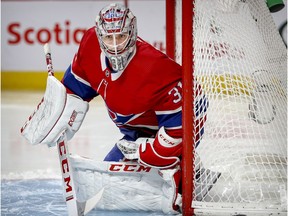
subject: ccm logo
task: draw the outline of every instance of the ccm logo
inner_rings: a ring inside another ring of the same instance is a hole
[[[167,139],[161,134],[160,135],[161,140],[165,142],[166,144],[173,145],[176,143],[174,142],[172,142]]]
[[[68,125],[72,127],[73,124],[76,118],[77,114],[77,113],[74,109],[70,117],[70,119],[68,123]]]
[[[141,165],[133,164],[110,164],[109,171],[114,172],[150,172],[151,168],[152,167],[146,167]]]
[[[65,187],[66,195],[66,201],[68,201],[74,198],[72,193],[73,189],[71,185],[71,179],[69,170],[69,166],[67,157],[67,153],[64,141],[63,141],[59,143],[58,147],[60,160],[61,162],[61,167],[62,175]]]

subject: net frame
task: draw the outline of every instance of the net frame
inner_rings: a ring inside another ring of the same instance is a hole
[[[177,33],[173,36],[176,41],[175,46],[177,46],[176,43],[181,44],[180,51],[168,44],[170,39],[166,38],[167,50],[168,54],[174,51],[177,53],[169,56],[174,59],[183,66],[183,82],[183,141],[184,145],[183,150],[183,198],[183,215],[193,215],[195,211],[195,205],[197,209],[197,201],[192,208],[192,194],[190,192],[190,188],[192,191],[196,189],[192,187],[195,185],[190,183],[193,182],[194,169],[190,172],[194,164],[194,159],[192,156],[192,152],[194,152],[194,144],[192,145],[192,149],[187,145],[191,144],[190,139],[195,136],[190,128],[191,124],[193,129],[193,121],[189,122],[190,118],[194,114],[188,104],[194,104],[193,98],[190,93],[194,94],[191,80],[195,80],[192,73],[194,64],[190,65],[192,59],[194,59],[192,54],[193,46],[192,39],[190,29],[192,33],[193,20],[188,19],[193,16],[195,2],[187,0],[179,1],[175,0],[172,1],[166,0],[166,7],[167,11],[169,10],[170,15],[176,20],[181,16],[182,28],[182,37]],[[278,209],[266,210],[268,211],[258,213],[262,215],[283,215],[287,214],[287,209],[283,211]],[[218,215],[216,210],[210,209],[205,212],[204,215]],[[231,215],[231,212],[238,210],[227,210],[229,211],[219,213],[219,215]],[[257,208],[251,215],[257,215]],[[196,211],[198,215],[203,215],[203,212]],[[283,76],[286,81],[286,91],[287,89],[287,77]],[[166,26],[169,26],[169,15],[168,17]],[[179,16],[179,4],[182,5]],[[175,23],[175,32],[179,26]],[[167,8],[173,6],[175,10],[168,9]],[[249,215],[249,211],[244,213]],[[256,160],[262,160],[260,157]],[[286,161],[282,163],[287,163],[287,156]],[[233,3],[237,1],[229,1]],[[181,54],[179,59],[179,52]],[[191,157],[192,159],[188,158],[186,157]],[[193,8],[191,11],[190,8]],[[287,94],[286,99],[287,101]],[[287,187],[286,192],[287,194]]]
[[[183,160],[182,177],[182,190],[186,192],[183,195],[183,215],[192,215],[194,212],[191,206],[193,190],[194,190],[194,184],[191,184],[194,174],[194,170],[193,166],[194,162],[194,158],[191,153],[194,152],[194,145],[193,141],[194,133],[194,123],[193,119],[195,118],[194,112],[192,112],[193,108],[194,100],[193,96],[194,94],[194,89],[192,85],[194,78],[193,73],[194,65],[192,59],[194,59],[193,52],[190,51],[193,50],[193,37],[190,36],[193,35],[191,26],[193,26],[193,11],[194,5],[194,1],[188,0],[183,0],[182,5],[182,62],[183,76],[182,80],[183,84],[183,108],[182,106],[183,114],[182,118],[183,136],[183,143],[185,143],[183,146],[183,157],[186,160]]]

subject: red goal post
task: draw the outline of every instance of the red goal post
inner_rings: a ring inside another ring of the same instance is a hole
[[[166,0],[166,53],[183,66],[183,176],[183,215],[262,215],[287,215],[287,51],[266,4],[266,0]],[[198,112],[194,106],[199,98],[192,83],[196,82],[200,84],[209,102],[204,106],[200,106]],[[198,125],[196,114],[205,116],[206,121],[203,128],[203,122]],[[207,112],[199,113],[205,110],[207,104]]]
[[[183,158],[186,158],[183,161],[182,188],[184,192],[182,198],[183,208],[182,206],[183,215],[193,215],[193,209],[191,208],[192,196],[193,187],[192,180],[194,173],[192,168],[194,159],[192,156],[192,152],[194,151],[193,138],[193,124],[194,126],[193,118],[192,106],[194,98],[192,97],[193,93],[192,83],[193,79],[193,62],[190,60],[193,59],[193,52],[190,51],[193,50],[192,28],[193,24],[193,12],[194,2],[190,0],[183,0],[182,7],[182,14],[184,15],[182,24],[182,48],[183,46],[182,53],[183,79],[183,99],[183,141],[185,144],[183,147]],[[166,51],[167,55],[173,59],[175,59],[176,51],[176,24],[175,26],[176,18],[176,0],[166,0]]]

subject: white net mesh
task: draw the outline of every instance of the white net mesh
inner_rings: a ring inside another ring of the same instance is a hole
[[[287,55],[285,46],[279,34],[264,0],[195,0],[193,35],[194,41],[194,77],[200,84],[209,101],[204,135],[199,146],[196,149],[199,164],[195,164],[195,187],[192,205],[196,208],[205,208],[246,209],[287,212],[287,89]],[[176,50],[177,61],[181,63],[181,3],[177,0],[176,19]]]

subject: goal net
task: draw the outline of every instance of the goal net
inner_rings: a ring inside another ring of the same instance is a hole
[[[206,123],[194,121],[194,131],[205,131],[201,138],[195,133],[193,140],[195,146],[199,141],[198,136],[201,143],[193,148],[194,163],[193,168],[193,190],[191,206],[196,215],[274,215],[287,215],[287,50],[278,32],[265,0],[194,0],[193,31],[193,61],[194,69],[193,73],[194,81],[199,83],[209,102],[207,112],[198,105],[194,109],[194,115],[206,115]],[[181,64],[182,30],[181,0],[176,0],[176,28],[176,61]],[[196,101],[198,90],[193,97]]]

